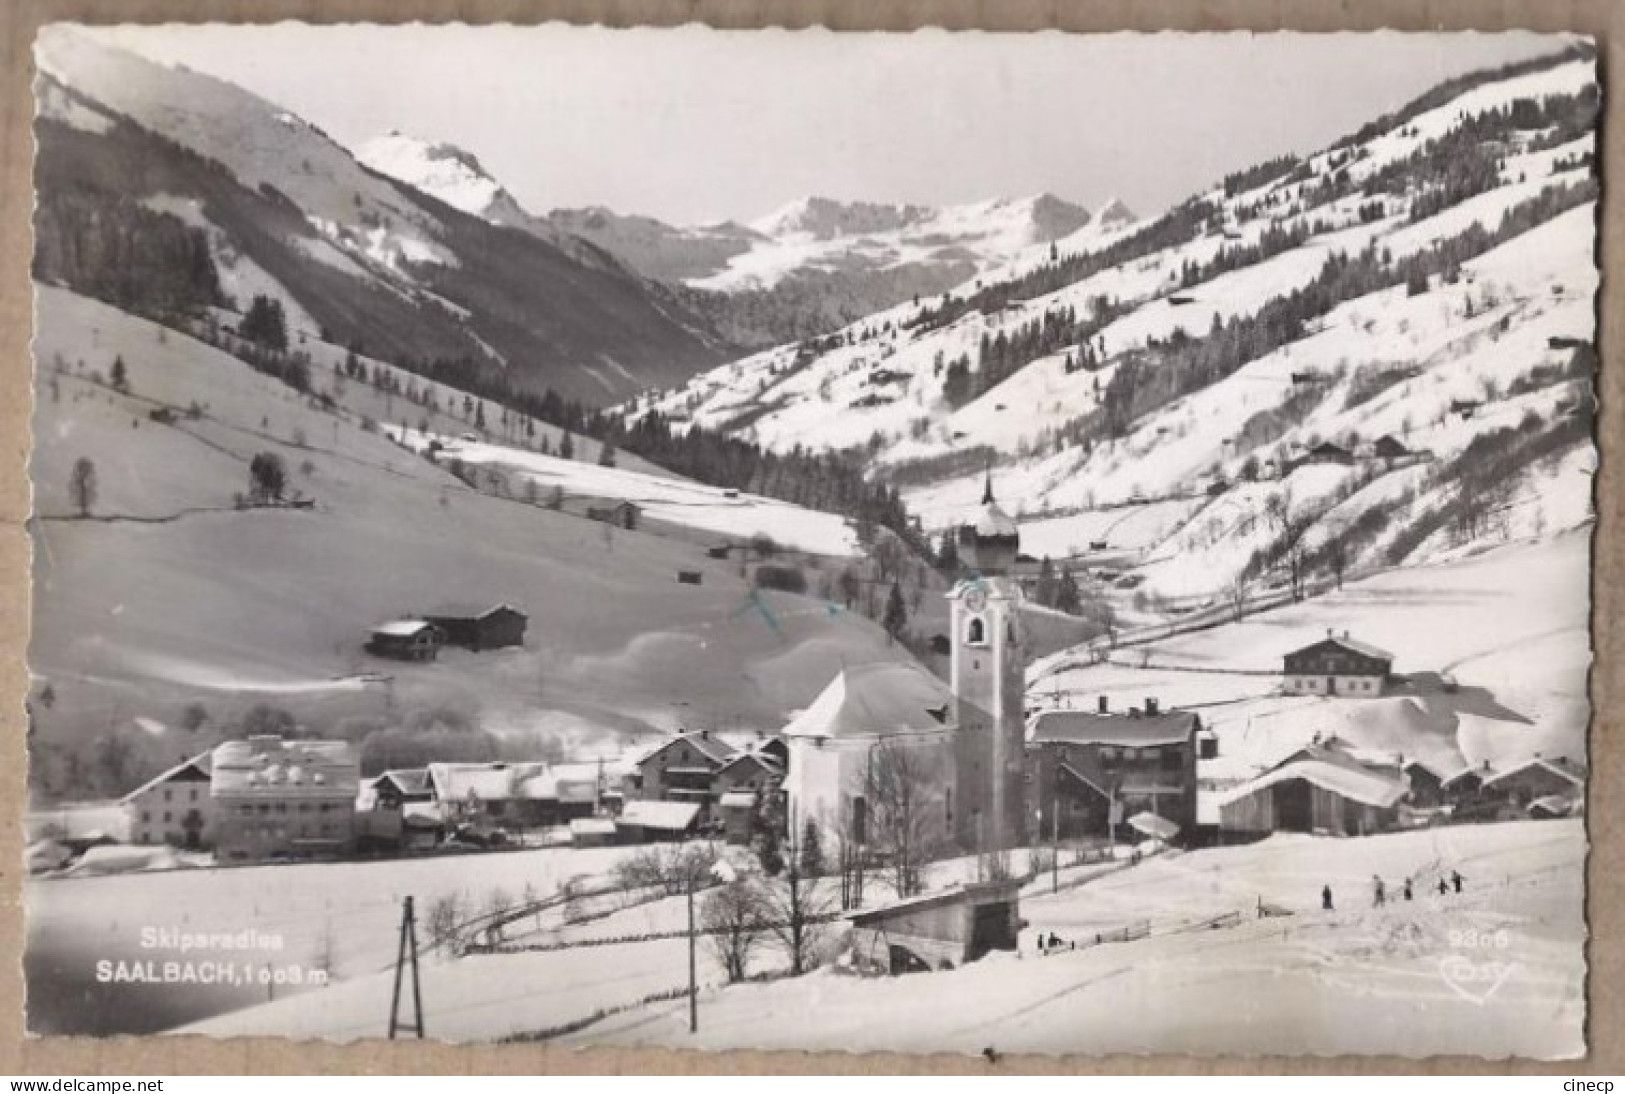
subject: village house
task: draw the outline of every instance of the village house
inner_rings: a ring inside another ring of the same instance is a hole
[[[1392,435],[1384,435],[1372,444],[1372,454],[1374,458],[1390,462],[1410,459],[1414,455],[1409,448]]]
[[[466,648],[476,652],[522,645],[528,621],[526,613],[506,604],[499,604],[492,607],[448,606],[424,615],[424,619],[436,626],[442,633],[446,644]]]
[[[372,779],[368,786],[371,791],[370,808],[400,811],[407,803],[425,803],[433,801],[434,793],[427,768],[389,770]]]
[[[1162,711],[1154,698],[1147,698],[1143,707],[1113,712],[1102,695],[1095,711],[1061,709],[1040,712],[1030,720],[1028,729],[1029,787],[1042,839],[1128,838],[1149,826],[1124,824],[1143,814],[1167,822],[1187,838],[1193,835],[1197,819],[1197,763],[1203,723],[1193,711]]]
[[[628,802],[621,816],[615,821],[622,842],[652,842],[685,840],[696,833],[700,818],[700,806],[694,803],[675,801],[638,800]]]
[[[1407,789],[1407,798],[1410,804],[1421,809],[1439,808],[1458,800],[1463,793],[1476,791],[1478,783],[1465,762],[1458,757],[1449,759],[1412,757],[1404,760],[1400,766]]]
[[[1279,830],[1344,836],[1369,834],[1393,828],[1398,822],[1398,810],[1408,791],[1397,764],[1377,765],[1362,760],[1356,752],[1335,739],[1314,742],[1290,754],[1262,774],[1222,795],[1219,800],[1220,826],[1224,832],[1257,837]]]
[[[1393,654],[1351,638],[1346,630],[1339,635],[1329,628],[1324,639],[1285,654],[1283,667],[1284,689],[1288,694],[1375,697],[1382,694],[1392,671]]]
[[[618,828],[615,820],[605,817],[574,818],[569,824],[571,846],[579,848],[611,846],[617,842]]]
[[[376,656],[413,661],[433,661],[444,642],[444,632],[426,620],[401,619],[383,623],[373,628],[365,645],[366,650]]]
[[[222,861],[259,861],[273,858],[334,856],[347,853],[353,845],[355,804],[359,786],[359,768],[349,743],[340,741],[290,740],[277,736],[258,736],[222,743],[212,752],[211,791],[216,814],[216,855]]]
[[[1323,442],[1308,449],[1297,463],[1302,465],[1315,464],[1333,464],[1343,466],[1352,466],[1355,461],[1354,455],[1344,447],[1330,442]]]
[[[1018,898],[1021,882],[1014,880],[965,885],[959,888],[912,897],[882,907],[851,912],[847,917],[851,924],[850,951],[853,966],[857,971],[895,975],[909,972],[954,969],[996,950],[1016,951],[1020,927]]]
[[[440,817],[445,824],[508,829],[525,829],[563,825],[576,818],[591,816],[597,810],[599,782],[597,768],[591,764],[551,764],[539,761],[501,761],[474,763],[432,762],[426,770]]]
[[[128,820],[128,838],[131,843],[146,845],[166,844],[189,850],[204,850],[211,846],[214,834],[214,803],[210,793],[209,752],[203,752],[172,767],[126,795],[120,802]]]
[[[715,799],[713,778],[736,754],[734,747],[706,730],[680,733],[658,744],[636,761],[636,773],[631,777],[631,797],[646,801],[678,801],[696,805],[702,814],[708,814]]]
[[[883,763],[894,749],[918,775],[926,796],[919,804],[924,815],[941,820],[931,825],[945,836],[952,831],[954,757],[950,715],[955,701],[950,689],[916,662],[880,662],[846,668],[782,731],[789,748],[789,766],[784,785],[789,822],[798,828],[809,819],[831,832],[851,831],[869,811],[868,794],[878,756]]]
[[[724,836],[729,843],[746,844],[750,841],[758,811],[770,798],[781,794],[785,770],[777,749],[770,752],[765,748],[740,750],[719,769],[711,781],[716,814],[722,823]],[[783,746],[782,740],[775,739],[770,743]]]
[[[1483,779],[1480,793],[1517,810],[1524,810],[1538,800],[1553,798],[1565,799],[1572,802],[1584,798],[1585,776],[1583,770],[1563,757],[1547,759],[1537,755],[1501,768]]]

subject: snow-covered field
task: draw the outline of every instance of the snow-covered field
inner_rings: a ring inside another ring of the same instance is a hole
[[[1235,194],[1216,186],[1201,196],[1216,213],[1188,238],[991,312],[973,310],[938,328],[917,322],[942,296],[877,312],[823,342],[778,347],[720,367],[636,407],[743,434],[771,448],[860,449],[880,467],[896,469],[907,505],[931,531],[947,529],[979,497],[989,449],[1001,498],[1023,524],[1027,554],[1070,558],[1105,540],[1147,595],[1190,601],[1216,598],[1280,532],[1263,519],[1265,506],[1285,501],[1294,518],[1311,524],[1305,543],[1321,543],[1377,506],[1387,507],[1393,531],[1451,500],[1457,483],[1427,475],[1487,432],[1535,420],[1552,427],[1586,401],[1585,378],[1566,372],[1575,347],[1594,336],[1596,206],[1583,203],[1494,247],[1414,295],[1397,286],[1345,301],[1307,324],[1302,336],[1222,371],[1203,386],[1146,411],[1115,436],[1079,425],[1101,408],[1119,369],[1140,354],[1152,379],[1171,338],[1205,338],[1216,324],[1251,315],[1307,285],[1333,260],[1374,248],[1395,260],[1430,250],[1474,227],[1495,230],[1509,210],[1549,190],[1590,179],[1591,135],[1539,147],[1549,133],[1514,131],[1498,146],[1497,186],[1412,220],[1411,204],[1426,186],[1382,194],[1375,216],[1362,208],[1373,196],[1356,192],[1317,204],[1316,187],[1342,172],[1354,180],[1422,149],[1468,117],[1511,102],[1580,92],[1596,80],[1593,62],[1572,58],[1540,71],[1488,82],[1373,137],[1309,156],[1300,170]],[[1066,371],[1075,344],[1036,358],[961,406],[944,401],[951,364],[964,358],[978,374],[986,344],[1055,314],[1091,317],[1106,299],[1115,302],[1114,319],[1087,338],[1097,366]],[[1588,517],[1587,444],[1576,444],[1546,463],[1516,469],[1509,520],[1543,532],[1575,527]],[[1424,455],[1416,465],[1385,466],[1366,455],[1341,472],[1289,467],[1307,450],[1328,441],[1358,452],[1384,436]],[[1294,247],[1186,284],[1189,269],[1294,225],[1312,234]],[[1056,244],[1061,256],[1095,253],[1145,227],[1100,231],[1092,225]],[[957,288],[955,297],[1017,278],[1044,264],[1028,254]],[[1412,562],[1444,557],[1457,545],[1438,534],[1412,548]],[[1361,565],[1379,564],[1392,534],[1359,546]],[[1121,505],[1151,502],[1126,521]]]
[[[839,516],[764,497],[678,479],[544,455],[524,449],[494,443],[460,440],[391,426],[387,432],[407,447],[420,452],[435,440],[445,445],[443,458],[506,469],[535,484],[540,497],[547,498],[556,487],[568,496],[633,501],[651,518],[743,541],[763,533],[782,546],[811,553],[848,557],[857,551],[856,537],[849,523]]]
[[[31,1029],[37,1032],[150,1032],[266,1000],[265,988],[198,992],[154,985],[94,983],[94,964],[100,960],[178,960],[199,955],[142,945],[142,929],[172,928],[191,933],[237,933],[249,928],[278,940],[276,947],[249,954],[253,961],[309,971],[325,966],[333,979],[332,993],[393,967],[403,898],[413,895],[418,910],[420,943],[428,944],[426,920],[436,900],[455,895],[463,904],[463,918],[473,918],[498,890],[510,901],[554,896],[561,884],[575,877],[598,878],[607,874],[626,849],[578,850],[564,848],[346,864],[275,865],[30,880],[26,892]],[[388,995],[369,1002],[370,1034],[382,1035]],[[320,1011],[318,995],[288,997],[293,1012]],[[437,969],[439,958],[430,956],[427,967]]]
[[[1496,767],[1532,756],[1583,758],[1590,711],[1587,683],[1591,660],[1587,582],[1590,559],[1589,533],[1583,530],[1546,541],[1519,543],[1447,563],[1389,571],[1297,605],[1283,607],[1208,629],[1113,652],[1108,663],[1080,664],[1076,654],[1060,653],[1033,666],[1029,680],[1035,702],[1090,707],[1103,695],[1118,709],[1155,695],[1165,707],[1195,708],[1219,736],[1220,756],[1203,764],[1203,776],[1223,780],[1245,777],[1299,747],[1314,735],[1340,735],[1360,746],[1475,765],[1488,761]],[[1412,680],[1373,700],[1283,696],[1279,673],[1284,653],[1315,641],[1331,628],[1394,653],[1394,671]],[[1446,691],[1439,674],[1453,676],[1456,689]]]
[[[312,382],[333,393],[340,409],[330,414],[224,352],[62,289],[40,286],[37,309],[39,386],[31,467],[37,512],[31,668],[60,698],[39,716],[47,738],[93,732],[143,716],[174,727],[188,701],[202,701],[221,727],[256,701],[272,702],[323,728],[347,716],[385,714],[392,697],[361,674],[388,672],[398,711],[445,703],[478,711],[485,728],[504,736],[543,733],[595,755],[604,741],[700,717],[714,724],[775,730],[847,664],[905,656],[862,616],[789,594],[764,593],[771,621],[755,608],[737,564],[706,557],[707,530],[685,522],[695,515],[743,538],[763,529],[783,544],[844,551],[850,535],[842,519],[637,471],[555,460],[489,442],[464,445],[612,496],[636,496],[683,528],[629,531],[519,500],[482,494],[368,426],[377,391],[357,383],[339,384],[320,360]],[[435,663],[380,662],[361,649],[370,627],[399,615],[462,602],[509,603],[532,614],[524,648],[477,655],[452,650]],[[236,509],[234,498],[248,490],[248,463],[260,451],[282,457],[291,489],[314,500],[314,509]],[[69,471],[80,457],[94,461],[99,485],[90,520],[73,519]],[[124,360],[130,393],[114,392],[106,383],[115,356]],[[191,744],[176,733],[161,742],[165,763]],[[159,405],[176,408],[168,424],[149,417]],[[678,583],[682,570],[701,573],[699,586]],[[467,428],[441,416],[440,429]]]

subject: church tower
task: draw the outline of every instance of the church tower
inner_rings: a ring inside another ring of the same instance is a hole
[[[952,809],[955,839],[965,851],[996,851],[1018,845],[1025,837],[1024,772],[1025,715],[1024,704],[1026,656],[1019,611],[1023,595],[1014,573],[1019,549],[1019,526],[996,504],[989,475],[981,505],[971,521],[956,530],[957,547],[965,572],[950,593],[952,641],[950,681],[956,707],[954,799]]]

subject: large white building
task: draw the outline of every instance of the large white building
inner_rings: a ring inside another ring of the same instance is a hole
[[[917,663],[881,663],[845,669],[783,732],[790,749],[786,790],[792,824],[811,818],[833,832],[851,833],[854,816],[867,816],[877,756],[890,750],[905,758],[915,782],[926,787],[927,813],[965,851],[993,850],[1018,845],[1024,832],[1024,704],[1026,647],[1020,618],[1023,595],[1013,573],[1019,546],[1017,523],[998,507],[989,484],[980,508],[956,534],[965,573],[951,592],[950,684],[945,684]]]
[[[930,815],[942,817],[942,833],[951,831],[953,808],[953,744],[950,731],[955,700],[949,688],[923,667],[914,662],[883,662],[845,668],[806,709],[799,713],[783,731],[790,751],[785,787],[790,820],[798,828],[811,819],[827,832],[851,837],[870,810],[870,790],[878,762],[884,766],[889,755],[903,756],[913,769],[934,774],[926,801],[919,805]]]

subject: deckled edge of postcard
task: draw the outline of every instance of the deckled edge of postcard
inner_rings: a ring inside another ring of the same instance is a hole
[[[21,864],[21,808],[27,790],[24,721],[30,550],[27,532],[31,381],[32,40],[37,26],[50,21],[129,22],[132,9],[113,0],[24,0],[7,10],[0,161],[0,381],[0,618],[0,787],[9,806],[0,817],[0,953],[0,1071],[12,1074],[121,1075],[349,1072],[392,1073],[1012,1073],[1489,1073],[1574,1074],[1625,1071],[1625,870],[1621,854],[1625,825],[1625,754],[1620,699],[1625,683],[1620,594],[1625,575],[1617,499],[1625,495],[1618,464],[1625,386],[1616,345],[1625,335],[1625,290],[1606,272],[1625,244],[1625,206],[1610,182],[1625,175],[1625,117],[1618,108],[1612,79],[1625,63],[1625,8],[1609,0],[1503,0],[1491,6],[1466,0],[1356,0],[1340,5],[1254,0],[1099,0],[1071,5],[1022,0],[1003,3],[805,0],[792,3],[642,0],[499,0],[475,7],[459,0],[322,0],[298,6],[301,17],[317,22],[412,21],[544,22],[667,25],[698,21],[726,27],[771,26],[900,31],[923,27],[1024,31],[1054,28],[1072,32],[1147,31],[1529,30],[1588,34],[1597,38],[1604,97],[1599,327],[1604,362],[1600,378],[1598,517],[1594,548],[1591,776],[1589,804],[1587,1058],[1563,1063],[1435,1058],[999,1057],[817,1054],[365,1043],[342,1046],[272,1040],[26,1038],[23,1034]],[[278,21],[289,11],[269,0],[146,0],[137,9],[142,22]]]

